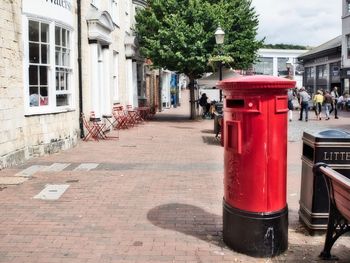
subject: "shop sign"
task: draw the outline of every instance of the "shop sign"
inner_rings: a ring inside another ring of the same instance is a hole
[[[327,57],[321,57],[323,58],[318,58],[314,60],[314,62],[315,64],[328,62],[329,58]]]
[[[72,0],[23,0],[23,13],[30,15],[33,15],[51,19],[62,22],[71,26],[73,26],[74,21],[73,16],[74,11],[73,8]]]

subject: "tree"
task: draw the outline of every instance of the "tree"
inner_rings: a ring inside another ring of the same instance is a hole
[[[148,7],[137,12],[135,30],[140,46],[140,51],[143,56],[152,60],[154,66],[186,74],[190,80],[191,119],[195,118],[194,80],[209,70],[208,59],[220,55],[232,58],[231,68],[247,69],[257,58],[256,51],[262,46],[262,42],[255,39],[257,33],[258,19],[254,9],[251,5],[251,0],[162,0],[148,0]],[[225,44],[221,47],[215,44],[214,33],[219,24],[225,32]]]
[[[299,45],[289,44],[285,44],[281,43],[279,44],[265,44],[264,43],[263,48],[272,49],[290,49],[301,50],[305,50],[310,49],[310,47]]]

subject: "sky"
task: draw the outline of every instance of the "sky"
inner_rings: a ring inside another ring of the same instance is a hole
[[[292,44],[316,47],[340,35],[341,35],[341,25],[342,1],[316,0],[253,0],[251,5],[255,7],[256,12],[259,16],[258,40],[266,36],[265,44]]]

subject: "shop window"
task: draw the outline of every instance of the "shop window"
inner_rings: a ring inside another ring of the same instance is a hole
[[[261,57],[258,62],[253,66],[255,74],[260,75],[273,75],[273,58],[271,57]]]
[[[308,79],[313,79],[315,76],[315,68],[313,67],[307,67],[306,69],[305,67],[305,72],[307,80]]]
[[[28,56],[27,63],[28,85],[26,90],[28,98],[27,110],[27,114],[38,114],[59,111],[61,106],[70,106],[71,94],[72,90],[71,83],[72,68],[71,67],[71,31],[62,27],[56,25],[52,22],[47,22],[32,20],[28,20]],[[50,32],[55,32],[51,36]]]
[[[320,65],[322,66],[317,66],[317,77],[318,79],[325,78],[325,67],[326,69],[325,65]]]
[[[346,35],[346,39],[347,43],[346,48],[347,46],[347,58],[350,59],[350,35]]]
[[[287,64],[286,64],[288,60],[288,58],[279,57],[277,60],[278,72],[278,76],[288,76],[289,73],[287,68]]]
[[[348,15],[350,12],[350,0],[347,0],[346,3],[346,11]]]

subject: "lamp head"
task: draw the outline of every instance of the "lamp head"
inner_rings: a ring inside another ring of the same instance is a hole
[[[224,43],[224,39],[225,33],[220,26],[216,29],[215,34],[216,44],[222,44]]]

